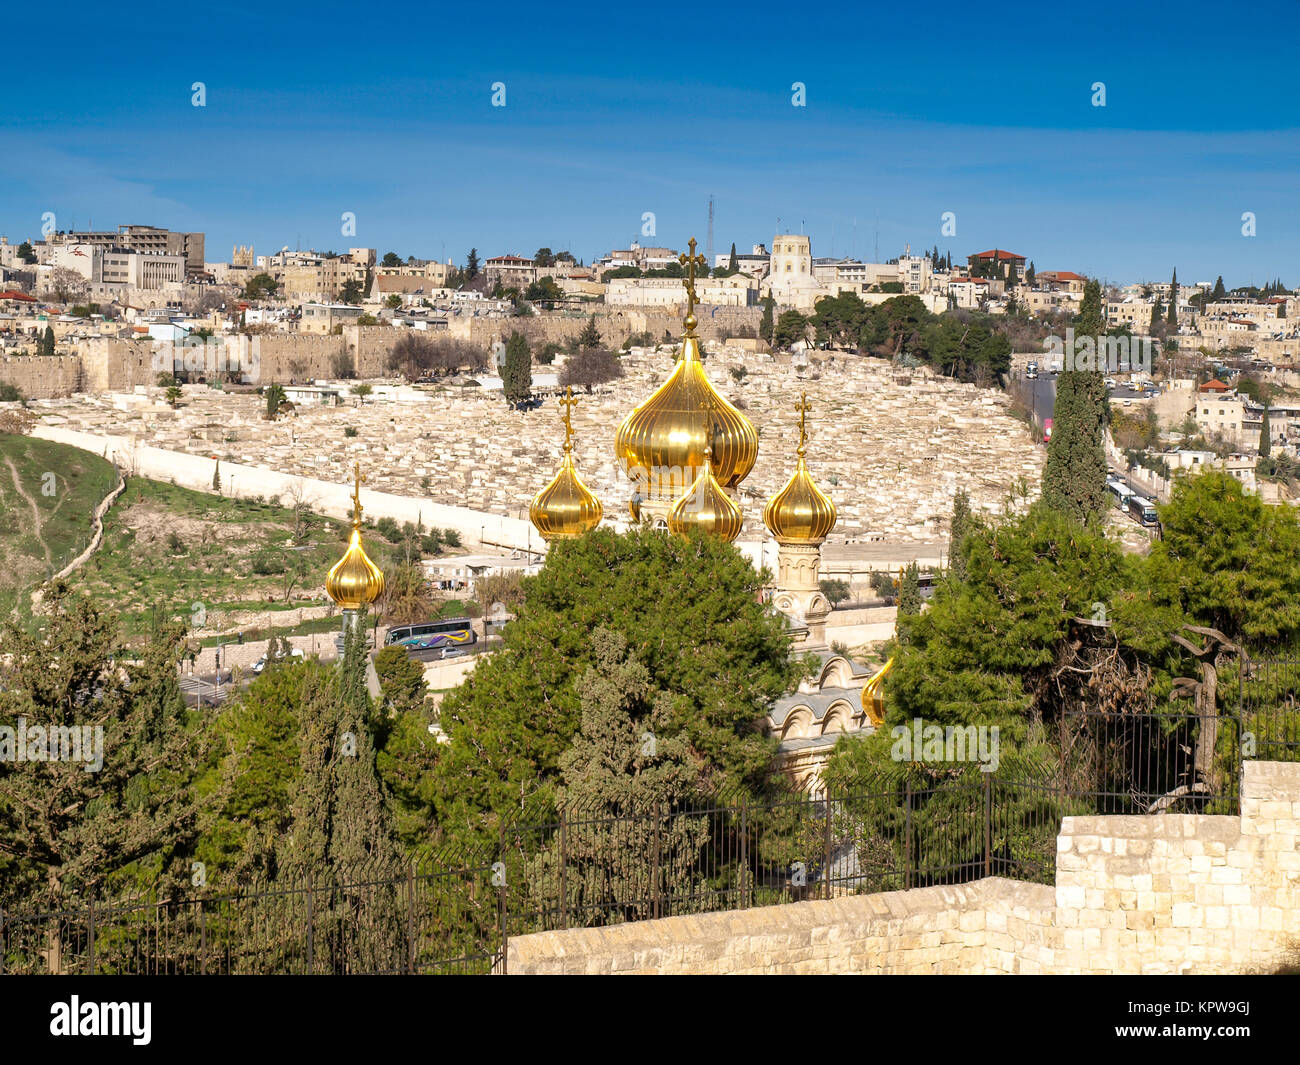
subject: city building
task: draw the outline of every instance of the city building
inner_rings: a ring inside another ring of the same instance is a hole
[[[52,248],[62,245],[85,245],[118,248],[143,254],[166,256],[182,256],[186,273],[199,274],[204,272],[204,234],[200,232],[175,232],[154,226],[134,225],[123,225],[112,231],[74,231],[51,234],[45,243]]]

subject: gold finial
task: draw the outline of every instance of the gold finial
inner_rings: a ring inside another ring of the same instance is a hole
[[[807,438],[805,414],[811,409],[806,398],[806,392],[803,392],[795,409],[799,414],[799,431],[800,437],[797,452],[798,456],[802,458],[806,452],[806,442]]]
[[[694,283],[696,278],[696,267],[706,269],[707,265],[704,255],[696,255],[697,240],[693,237],[689,240],[690,256],[684,253],[679,256],[679,263],[687,269],[687,276],[682,279],[687,291],[687,309],[686,326],[688,335],[692,335],[695,324],[694,308],[699,302]]]
[[[578,401],[573,396],[571,387],[566,387],[565,396],[558,401],[564,409],[563,417],[565,429],[565,438],[563,450],[566,454],[571,453],[573,432],[571,421],[571,414],[572,408],[576,407]]]
[[[359,460],[354,465],[354,474],[355,482],[353,498],[354,507],[353,510],[353,523],[354,527],[360,527],[362,520],[362,514],[363,510],[360,498],[360,486],[364,482],[365,478],[361,475],[359,467]]]

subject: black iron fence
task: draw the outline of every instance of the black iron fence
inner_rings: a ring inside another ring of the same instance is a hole
[[[968,881],[992,875],[1052,883],[1061,817],[1083,814],[1233,813],[1238,807],[1240,758],[1300,759],[1300,666],[1252,664],[1224,690],[1238,690],[1238,712],[1218,715],[1211,730],[1196,714],[1073,714],[1047,728],[1049,757],[1006,759],[995,773],[971,764],[904,763],[830,792],[700,796],[670,805],[618,809],[569,803],[488,828],[473,842],[451,846],[404,867],[366,868],[330,876],[288,871],[271,883],[204,889],[180,898],[79,899],[59,912],[0,912],[0,967],[7,972],[169,973],[484,973],[504,971],[508,938],[529,933]],[[1214,737],[1211,760],[1197,750],[1205,735]]]

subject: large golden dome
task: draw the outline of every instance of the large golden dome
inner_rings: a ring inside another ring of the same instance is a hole
[[[343,557],[329,571],[326,581],[326,593],[344,611],[357,611],[364,605],[374,602],[383,592],[385,584],[383,573],[366,555],[361,542],[361,507],[359,493],[361,478],[357,464],[353,519],[349,546]]]
[[[784,486],[766,504],[763,516],[764,523],[780,544],[820,544],[834,527],[838,515],[833,501],[816,486],[808,470],[805,458],[807,436],[805,418],[808,407],[805,393],[798,404],[800,437],[796,470]]]
[[[570,387],[560,402],[564,407],[565,441],[563,457],[559,471],[547,486],[533,498],[529,513],[530,519],[545,540],[578,537],[596,527],[602,518],[603,508],[600,502],[581,480],[577,473],[572,454],[572,429],[570,413],[571,407],[576,404]]]
[[[734,541],[743,527],[743,515],[740,508],[723,489],[713,474],[710,450],[706,445],[703,458],[703,468],[689,490],[674,503],[667,517],[667,526],[671,532],[683,535],[694,529],[730,542]]]
[[[695,316],[694,268],[704,257],[694,255],[695,241],[690,241],[692,257],[681,256],[689,268],[687,282],[688,306],[684,335],[677,363],[667,380],[646,400],[630,413],[615,434],[616,462],[634,484],[641,500],[672,504],[698,479],[706,448],[711,448],[713,477],[725,488],[734,488],[751,472],[758,455],[758,434],[750,421],[712,387],[701,363]]]

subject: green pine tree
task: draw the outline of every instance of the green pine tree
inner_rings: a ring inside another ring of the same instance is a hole
[[[0,867],[6,857],[14,862],[0,879],[0,901],[11,903],[16,890],[28,906],[54,911],[81,905],[92,892],[101,896],[130,887],[145,876],[166,891],[189,881],[189,866],[178,857],[204,827],[210,795],[199,796],[194,777],[213,751],[210,715],[190,714],[181,693],[176,665],[181,653],[183,629],[174,623],[156,629],[143,651],[126,649],[116,617],[58,580],[46,589],[38,625],[31,631],[7,621],[0,632],[5,654],[0,666],[0,722],[12,729],[22,717],[29,728],[76,730],[78,757],[24,762],[0,761]],[[48,939],[46,962],[51,971],[63,971],[57,933]]]
[[[1212,294],[1212,299],[1217,301],[1226,296],[1226,290],[1221,274],[1217,279]]]

